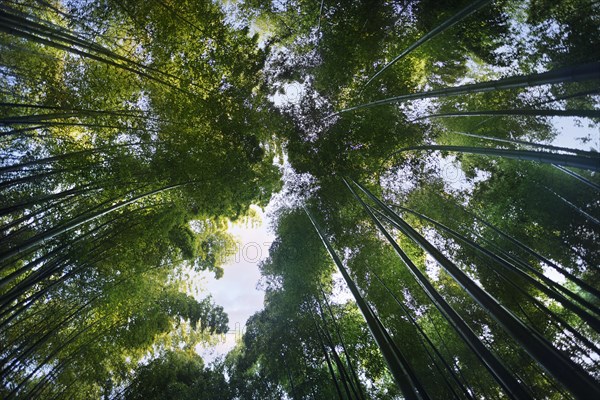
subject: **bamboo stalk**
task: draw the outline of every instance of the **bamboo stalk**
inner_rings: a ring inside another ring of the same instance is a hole
[[[376,73],[364,84],[363,89],[390,67],[412,51],[433,38],[449,29],[466,18],[491,2],[491,0],[476,0],[445,21],[434,28],[412,44],[392,60],[383,67]]]
[[[543,116],[554,117],[552,116],[569,117],[600,118],[600,110],[542,110],[523,109],[519,110],[491,110],[469,111],[459,111],[439,113],[431,114],[415,118],[413,121],[435,118],[464,117],[493,116]]]
[[[327,117],[327,118],[339,115],[346,112],[409,100],[413,100],[429,98],[437,98],[493,91],[554,84],[561,83],[576,82],[600,79],[600,62],[594,62],[592,63],[557,69],[542,73],[519,76],[514,76],[493,81],[463,85],[461,86],[434,90],[402,95],[374,101],[343,109]]]
[[[552,375],[575,395],[582,398],[593,398],[600,397],[600,388],[596,381],[579,365],[575,363],[558,350],[549,342],[531,329],[509,311],[503,307],[490,295],[478,286],[438,250],[400,217],[361,185],[354,182],[360,189],[402,227],[402,231],[433,257],[477,303],[497,321],[518,343]]]
[[[192,182],[183,183],[170,185],[135,196],[129,200],[123,201],[105,209],[96,212],[89,216],[86,215],[75,219],[63,225],[58,226],[36,235],[30,239],[24,242],[19,246],[9,250],[0,256],[0,264],[5,262],[15,256],[23,253],[42,244],[43,243],[59,235],[67,232],[82,225],[133,203],[144,198],[183,186]]]
[[[500,359],[487,348],[461,317],[447,302],[400,247],[394,239],[365,203],[344,178],[345,184],[373,221],[379,230],[385,237],[396,252],[415,279],[433,303],[467,345],[482,362],[492,376],[509,395],[517,399],[531,399],[531,397],[524,389]]]
[[[388,158],[402,152],[415,150],[449,151],[453,152],[493,156],[530,161],[561,165],[567,167],[573,167],[595,171],[600,171],[600,153],[592,152],[588,152],[588,156],[563,154],[538,151],[503,149],[479,147],[438,145],[425,145],[421,146],[413,146],[404,148],[396,151],[389,155]]]
[[[333,260],[340,271],[355,299],[371,333],[382,353],[396,382],[402,391],[405,397],[410,400],[428,398],[426,392],[417,390],[422,386],[418,383],[410,365],[402,355],[394,351],[389,344],[390,340],[382,325],[377,322],[377,318],[374,314],[370,307],[364,300],[358,289],[316,221],[307,209],[304,209]]]

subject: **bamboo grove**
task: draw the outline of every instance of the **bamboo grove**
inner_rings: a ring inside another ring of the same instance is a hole
[[[189,349],[214,334],[228,331],[227,314],[208,298],[201,300],[186,293],[184,277],[192,271],[207,270],[222,275],[221,265],[234,242],[226,231],[226,219],[239,217],[250,204],[267,204],[268,191],[277,186],[278,172],[261,143],[269,132],[264,96],[252,93],[264,56],[246,33],[218,24],[222,15],[217,5],[189,3],[183,16],[162,2],[55,3],[35,2],[3,2],[0,10],[2,74],[2,167],[1,312],[3,398],[92,398],[122,391],[135,365],[151,351],[183,345]],[[189,37],[199,35],[205,40],[201,46],[188,47]]]
[[[599,171],[600,5],[592,0],[338,1],[137,1],[7,0],[0,2],[0,395],[7,399],[164,399],[449,399],[591,399],[600,396],[600,186]],[[265,206],[271,202],[276,238],[261,268],[265,307],[248,320],[244,337],[228,355],[207,366],[194,349],[228,330],[228,314],[208,296],[198,296],[194,276],[204,270],[219,276],[235,244],[227,223],[245,218],[251,205]],[[298,99],[284,95],[291,86],[302,92]]]

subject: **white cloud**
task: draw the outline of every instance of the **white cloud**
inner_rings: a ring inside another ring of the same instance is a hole
[[[204,289],[205,293],[212,295],[215,303],[222,306],[229,317],[229,323],[230,333],[226,335],[225,340],[215,346],[197,349],[207,364],[219,356],[224,355],[235,346],[236,340],[240,338],[248,318],[256,312],[263,308],[264,292],[256,287],[261,276],[257,265],[262,261],[267,258],[270,245],[274,238],[273,234],[268,231],[269,222],[267,217],[261,210],[255,209],[261,218],[261,223],[254,227],[237,224],[232,224],[229,228],[229,232],[233,234],[239,242],[238,251],[224,266],[224,274],[222,278],[217,280],[211,273],[200,273],[203,282],[200,286]]]

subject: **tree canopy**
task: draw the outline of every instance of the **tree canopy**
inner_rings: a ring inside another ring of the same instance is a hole
[[[600,8],[593,0],[330,1],[8,0],[0,4],[0,395],[7,399],[206,399],[394,399],[491,398],[590,399],[600,397],[600,155]],[[207,366],[194,348],[230,330],[224,307],[194,292],[196,274],[207,271],[220,278],[236,244],[227,227],[270,203],[276,238],[260,268],[265,296],[264,308],[248,320],[243,338],[228,355]]]

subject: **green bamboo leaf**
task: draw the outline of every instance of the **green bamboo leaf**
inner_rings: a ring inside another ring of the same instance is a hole
[[[376,73],[364,84],[363,89],[367,86],[386,70],[405,56],[423,44],[452,27],[464,19],[490,3],[492,0],[477,0],[467,6],[451,17],[440,24],[416,41],[383,67]]]

